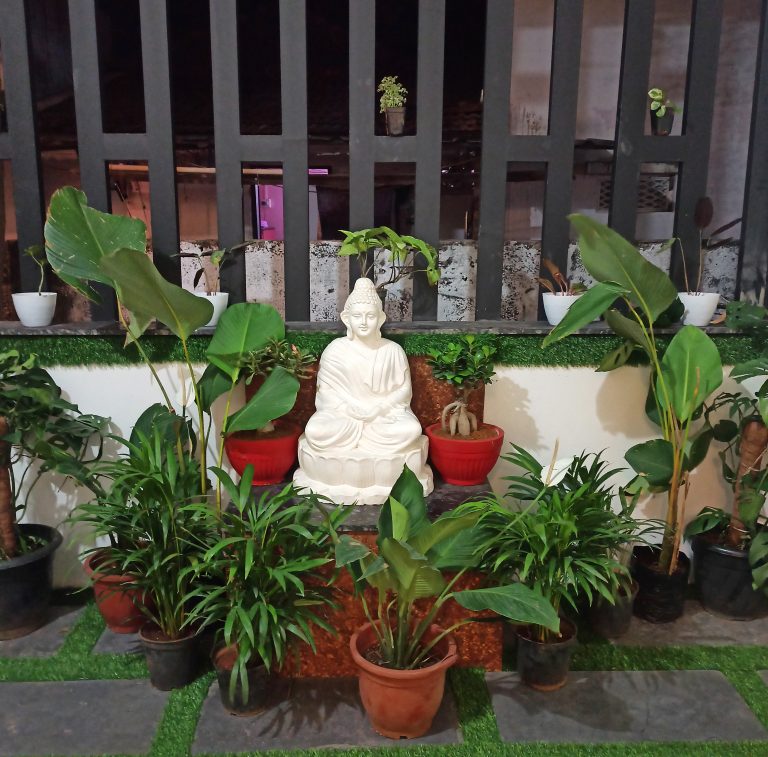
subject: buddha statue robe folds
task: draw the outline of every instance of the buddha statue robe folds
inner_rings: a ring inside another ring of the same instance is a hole
[[[311,417],[299,442],[299,467],[293,479],[297,487],[325,495],[339,503],[379,504],[383,502],[406,464],[418,476],[426,495],[433,489],[432,472],[426,464],[427,442],[418,420],[410,409],[411,391],[410,374],[406,355],[399,345],[381,337],[380,328],[385,318],[378,295],[370,279],[359,279],[340,316],[348,330],[347,336],[334,340],[321,355],[317,382],[316,413]]]

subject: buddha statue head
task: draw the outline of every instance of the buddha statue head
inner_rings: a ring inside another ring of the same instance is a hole
[[[381,327],[386,319],[379,295],[373,282],[367,278],[359,278],[355,283],[353,290],[348,297],[340,314],[341,320],[347,328],[347,336],[350,340],[359,339],[364,342],[377,340],[381,338]]]

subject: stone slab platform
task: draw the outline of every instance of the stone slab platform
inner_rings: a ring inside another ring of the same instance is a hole
[[[49,606],[48,620],[45,625],[28,635],[15,639],[0,641],[0,657],[11,658],[31,657],[40,658],[52,656],[57,653],[69,633],[73,628],[82,611],[82,607],[71,605]]]
[[[217,683],[213,684],[203,707],[192,750],[193,754],[209,753],[252,752],[273,749],[304,749],[328,747],[385,746],[424,744],[449,744],[462,742],[455,705],[448,690],[429,734],[420,739],[394,741],[374,733],[360,704],[356,679],[338,678],[332,679],[294,681],[292,686],[288,681],[278,682],[266,710],[252,717],[237,717],[229,714],[221,705]]]
[[[169,695],[152,688],[148,680],[99,681],[0,683],[0,753],[3,757],[49,755],[145,754],[149,749]]]
[[[719,671],[690,671],[571,672],[566,686],[558,691],[546,693],[536,691],[524,685],[515,673],[487,673],[486,677],[502,740],[511,742],[590,743],[660,741],[694,741],[768,740],[768,733],[725,677]]]
[[[618,645],[635,646],[704,645],[710,646],[733,645],[764,645],[768,639],[768,617],[748,621],[734,620],[707,612],[697,600],[686,600],[684,616],[671,623],[654,624],[633,616],[629,632],[613,642]]]
[[[92,650],[92,654],[143,654],[143,652],[138,634],[134,633],[124,634],[116,633],[108,628],[105,628]]]

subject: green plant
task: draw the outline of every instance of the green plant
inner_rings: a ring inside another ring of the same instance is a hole
[[[390,264],[389,278],[376,285],[377,290],[381,291],[401,280],[417,273],[424,273],[430,285],[436,285],[440,277],[437,251],[432,245],[412,236],[398,234],[387,225],[353,232],[340,229],[345,236],[338,254],[342,256],[357,256],[361,277],[371,277],[377,265],[383,266],[386,261]],[[419,255],[423,260],[423,268],[418,268],[416,262]],[[379,253],[385,253],[383,260]]]
[[[220,289],[220,277],[222,268],[227,264],[235,252],[243,250],[257,240],[248,240],[228,248],[208,250],[197,252],[183,252],[176,255],[180,258],[192,258],[196,259],[199,267],[195,274],[193,281],[193,289],[195,289],[202,278],[205,278],[205,288],[207,294],[219,293]],[[205,267],[205,258],[209,258],[212,271]]]
[[[664,351],[657,338],[655,324],[677,299],[676,287],[665,273],[644,259],[637,249],[617,233],[596,221],[580,215],[570,215],[570,220],[579,232],[579,245],[584,266],[598,283],[577,300],[564,318],[544,339],[543,347],[565,337],[602,315],[615,333],[624,338],[624,343],[604,357],[598,370],[608,371],[625,364],[637,349],[645,355],[651,366],[650,385],[645,410],[650,420],[661,428],[662,437],[633,446],[625,457],[637,474],[636,487],[646,491],[667,492],[667,509],[659,563],[661,570],[671,575],[677,566],[690,472],[704,460],[712,438],[712,430],[705,424],[698,424],[706,400],[722,383],[723,374],[719,352],[710,338],[697,327],[685,326],[676,333]],[[621,302],[626,314],[613,307],[617,300]]]
[[[485,384],[491,383],[495,372],[493,363],[496,352],[494,347],[477,341],[475,335],[460,335],[456,342],[451,342],[442,350],[429,348],[427,360],[436,379],[444,381],[455,388],[456,399],[444,407],[441,416],[442,429],[448,428],[452,436],[457,433],[462,436],[466,436],[477,429],[477,418],[468,409],[469,396],[472,391]]]
[[[38,267],[40,272],[40,278],[37,292],[41,295],[45,280],[45,270],[49,265],[45,255],[44,247],[40,245],[33,245],[28,247],[24,250],[24,254],[30,258]]]
[[[384,76],[377,87],[377,91],[381,93],[380,104],[380,112],[384,113],[387,108],[394,108],[403,107],[406,102],[407,89],[398,80],[398,76]]]
[[[253,467],[248,464],[238,487],[224,470],[212,469],[231,498],[231,507],[218,513],[206,511],[220,536],[201,557],[199,563],[185,569],[185,577],[192,585],[186,600],[191,607],[187,623],[217,626],[225,644],[237,647],[237,657],[229,681],[230,698],[235,701],[238,678],[243,701],[248,697],[247,667],[262,664],[269,670],[283,665],[292,641],[302,641],[314,648],[313,625],[335,633],[318,612],[334,605],[331,589],[333,576],[323,569],[332,564],[332,534],[345,516],[341,508],[332,508],[319,523],[312,517],[318,506],[317,497],[300,497],[290,485],[278,493],[265,493],[254,499],[252,492]]]
[[[680,112],[681,108],[668,99],[661,88],[653,88],[648,91],[648,96],[650,99],[650,110],[659,118],[663,117],[666,113],[669,110],[675,113]]]
[[[768,309],[762,306],[740,301],[729,302],[726,309],[726,326],[743,331],[752,337],[754,352],[754,357],[749,360],[743,361],[733,367],[730,376],[740,383],[751,381],[761,383],[754,391],[757,402],[757,410],[764,424],[768,425]]]
[[[510,482],[507,496],[516,502],[510,506],[491,501],[480,522],[485,540],[481,548],[483,565],[499,582],[518,581],[542,594],[558,615],[567,607],[577,611],[577,599],[582,593],[590,603],[599,595],[613,605],[617,591],[631,583],[630,573],[620,556],[632,542],[643,541],[656,528],[650,521],[636,521],[633,516],[634,502],[619,491],[621,506],[616,512],[611,508],[616,488],[608,483],[618,471],[608,469],[600,454],[583,453],[567,461],[551,464],[546,470],[529,452],[514,444],[514,452],[503,458],[522,469],[522,474],[506,477]],[[556,639],[557,630],[537,625],[533,630],[536,641],[547,642]]]
[[[375,630],[382,666],[403,670],[414,669],[426,664],[431,649],[446,635],[471,620],[462,619],[425,644],[424,636],[443,605],[452,598],[469,610],[492,610],[513,621],[539,624],[556,630],[560,621],[540,593],[519,584],[454,592],[455,583],[477,563],[476,551],[479,533],[475,527],[486,503],[466,503],[455,510],[446,512],[433,522],[428,521],[422,487],[414,473],[405,466],[380,513],[377,539],[378,555],[367,546],[345,534],[336,540],[336,566],[347,567],[352,576],[366,616]],[[421,618],[417,615],[415,602],[433,596],[434,601]],[[375,605],[371,606],[365,594],[366,585],[372,587],[376,595]],[[442,570],[457,570],[451,579],[444,578]]]
[[[553,294],[569,295],[573,295],[581,293],[587,289],[583,283],[570,281],[563,275],[559,268],[554,262],[547,258],[542,258],[541,263],[548,271],[552,281],[546,278],[540,277],[536,277],[539,284]]]
[[[39,367],[36,354],[23,359],[17,350],[0,353],[0,560],[11,558],[34,548],[35,544],[28,544],[18,530],[17,520],[21,518],[35,485],[47,474],[53,472],[65,475],[94,491],[100,491],[100,485],[92,466],[100,458],[102,434],[108,420],[99,416],[82,414],[76,406],[62,398],[60,388],[48,372]],[[31,484],[24,486],[30,473],[34,477]],[[25,490],[25,503],[20,502],[20,493]],[[14,466],[22,471],[18,478],[14,471]]]

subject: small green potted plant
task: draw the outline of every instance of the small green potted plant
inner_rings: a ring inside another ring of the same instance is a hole
[[[549,324],[553,326],[557,325],[571,306],[581,295],[586,289],[583,283],[569,280],[564,276],[557,265],[547,258],[542,258],[541,263],[548,271],[550,278],[537,277],[539,284],[549,291],[541,293],[545,312]]]
[[[435,378],[454,388],[454,400],[443,408],[440,422],[426,427],[425,432],[429,439],[429,453],[431,462],[447,483],[466,486],[483,483],[499,457],[504,439],[504,431],[500,427],[485,423],[478,423],[476,416],[468,410],[470,393],[491,382],[495,374],[494,367],[495,348],[480,341],[473,335],[462,335],[442,349],[429,348],[427,360]]]
[[[429,522],[421,482],[406,466],[378,515],[377,553],[349,535],[342,535],[336,542],[336,566],[348,568],[368,621],[350,639],[350,651],[358,669],[360,697],[375,731],[390,738],[414,738],[426,734],[442,700],[446,670],[456,662],[458,655],[452,632],[471,620],[466,617],[445,630],[436,623],[441,609],[451,598],[470,611],[491,610],[514,622],[535,623],[556,630],[559,622],[556,613],[539,592],[517,583],[506,586],[456,591],[456,584],[467,571],[477,566],[481,535],[476,527],[486,503],[467,503]],[[417,612],[416,601],[435,598],[425,612]],[[455,572],[449,579],[443,571]]]
[[[220,512],[204,510],[219,536],[195,565],[187,568],[185,578],[192,585],[185,601],[190,608],[187,623],[216,629],[217,637],[212,655],[223,706],[233,714],[248,715],[262,709],[271,687],[270,675],[284,664],[290,651],[303,642],[314,649],[313,626],[335,633],[323,616],[324,610],[334,606],[332,590],[333,577],[327,569],[333,564],[333,535],[345,515],[341,508],[330,507],[320,520],[313,517],[317,512],[316,498],[299,496],[290,485],[276,493],[266,493],[254,498],[252,491],[253,469],[249,464],[237,486],[225,470],[212,469],[230,497],[231,506]]]
[[[666,136],[670,134],[673,126],[674,118],[674,114],[682,111],[682,109],[670,100],[661,88],[652,88],[648,92],[652,134],[658,136]]]
[[[22,324],[27,327],[42,327],[50,325],[53,320],[57,298],[56,292],[42,291],[45,281],[45,270],[48,266],[43,247],[38,244],[25,248],[24,254],[30,258],[38,267],[40,272],[39,286],[36,292],[13,293],[12,298],[15,310]]]
[[[408,92],[397,76],[384,76],[376,89],[381,94],[380,101],[380,112],[385,115],[386,130],[388,136],[398,136],[402,135],[404,127],[406,96]]]
[[[14,638],[31,632],[44,623],[51,592],[53,554],[63,540],[57,529],[43,525],[18,523],[34,495],[34,485],[51,473],[61,474],[94,491],[99,489],[99,482],[92,470],[101,453],[101,434],[108,420],[98,416],[81,414],[78,408],[62,398],[60,389],[48,372],[40,367],[35,354],[23,359],[15,349],[0,354],[0,639]]]

